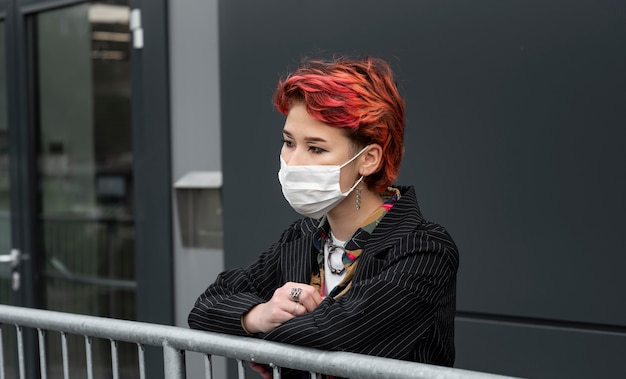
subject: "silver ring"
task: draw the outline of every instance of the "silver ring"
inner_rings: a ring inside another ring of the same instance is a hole
[[[292,300],[296,302],[299,302],[299,297],[302,291],[302,289],[298,287],[294,287],[290,289],[290,294],[289,294]]]

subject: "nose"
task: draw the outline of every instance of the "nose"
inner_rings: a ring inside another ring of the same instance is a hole
[[[283,148],[281,151],[281,156],[287,165],[292,166],[296,166],[303,165],[306,163],[303,161],[304,155],[300,148],[287,149]]]

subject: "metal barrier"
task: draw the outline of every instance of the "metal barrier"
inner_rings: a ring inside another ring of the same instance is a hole
[[[494,379],[506,377],[486,373],[442,367],[344,352],[330,352],[250,338],[205,332],[177,327],[51,311],[0,305],[0,323],[15,326],[17,330],[17,342],[20,379],[25,379],[25,365],[23,335],[23,327],[37,329],[39,339],[39,360],[43,379],[46,374],[45,331],[60,332],[64,378],[69,378],[67,335],[84,335],[87,361],[87,378],[93,379],[91,348],[92,338],[108,339],[111,344],[111,356],[113,379],[119,379],[117,342],[123,341],[137,344],[139,356],[139,373],[141,379],[145,379],[144,346],[157,346],[163,349],[165,379],[186,379],[185,351],[204,353],[205,378],[213,379],[211,363],[213,354],[237,360],[239,378],[245,378],[245,364],[249,361],[271,365],[275,379],[280,378],[280,368],[289,368],[310,372],[311,378],[315,379],[319,373],[349,378],[379,379],[384,378],[417,378],[430,379],[437,378]],[[3,350],[0,342],[0,379],[4,377]]]

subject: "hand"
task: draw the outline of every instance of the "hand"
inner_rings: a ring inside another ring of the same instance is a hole
[[[271,379],[273,378],[273,374],[272,370],[268,365],[252,362],[248,362],[250,366],[254,371],[258,373],[265,379]]]
[[[280,325],[293,318],[313,311],[320,303],[322,299],[316,288],[306,284],[289,282],[276,289],[270,301],[258,305],[253,308],[244,316],[243,320],[245,328],[251,333],[255,333],[262,332],[266,333],[273,330]],[[301,291],[297,302],[292,299],[290,295],[292,288],[300,288]]]

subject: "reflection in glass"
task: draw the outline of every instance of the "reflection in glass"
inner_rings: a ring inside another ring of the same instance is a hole
[[[45,258],[44,286],[46,307],[54,310],[135,320],[134,243],[132,161],[129,9],[126,1],[107,1],[107,3],[88,3],[41,13],[36,16],[37,55],[39,106],[39,172],[41,204],[40,218]],[[96,377],[110,377],[111,359],[109,341],[94,341],[93,352]],[[119,361],[125,378],[138,377],[136,346],[120,346]],[[79,377],[84,375],[84,339],[70,340],[73,369]],[[62,366],[55,336],[48,339],[50,375],[55,378]]]
[[[8,254],[11,248],[10,200],[8,148],[8,128],[7,97],[6,52],[6,40],[5,23],[0,20],[0,254]],[[10,304],[10,290],[9,281],[10,267],[6,264],[0,264],[0,303],[5,304]]]
[[[0,254],[8,254],[11,248],[10,195],[8,145],[7,83],[6,62],[6,31],[4,22],[0,20]],[[3,326],[2,331],[3,337],[2,342],[4,354],[4,369],[7,377],[16,377],[16,372],[15,362],[17,357],[14,343],[11,342],[16,339],[14,328]],[[11,304],[11,280],[10,282],[11,269],[10,265],[3,262],[0,266],[0,304]]]

